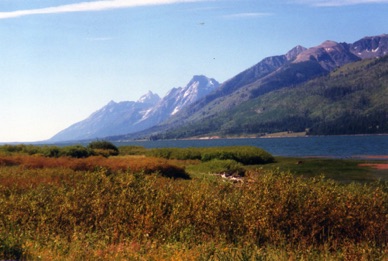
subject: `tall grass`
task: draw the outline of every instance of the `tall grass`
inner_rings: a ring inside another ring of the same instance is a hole
[[[0,153],[8,155],[22,154],[29,155],[41,155],[47,157],[51,157],[56,158],[64,156],[76,158],[86,158],[90,156],[102,156],[106,157],[113,156],[117,156],[119,153],[119,149],[115,145],[108,141],[100,140],[90,142],[86,147],[81,145],[74,145],[61,147],[57,146],[38,146],[21,144],[17,145],[6,145],[0,146]]]
[[[322,177],[306,179],[284,172],[274,171],[248,173],[245,182],[237,185],[220,181],[171,179],[158,175],[147,175],[139,169],[161,164],[167,164],[165,160],[152,158],[132,157],[73,159],[60,159],[62,166],[44,163],[42,167],[32,167],[24,157],[16,158],[16,164],[9,164],[12,158],[2,157],[3,165],[0,170],[0,259],[38,259],[39,255],[43,259],[160,259],[215,260],[269,258],[295,259],[310,258],[353,260],[363,258],[383,259],[387,253],[387,226],[388,190],[386,184],[361,184],[341,185]],[[74,162],[85,164],[86,168],[73,168]],[[161,171],[156,166],[148,171]],[[136,165],[126,163],[136,161],[141,168]]]
[[[169,159],[176,159],[185,160],[190,159],[195,160],[208,161],[216,159],[217,160],[233,160],[246,165],[261,164],[271,163],[275,161],[272,155],[262,149],[256,147],[250,146],[233,146],[231,147],[220,147],[198,148],[165,148],[151,149],[145,154],[149,156],[164,158]]]

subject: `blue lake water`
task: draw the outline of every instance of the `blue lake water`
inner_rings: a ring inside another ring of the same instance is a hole
[[[380,155],[388,156],[388,135],[363,135],[361,136],[323,136],[275,138],[220,139],[198,140],[171,140],[149,141],[135,141],[115,143],[119,146],[128,145],[135,145],[142,146],[146,148],[152,148],[175,147],[179,148],[194,147],[229,146],[244,145],[249,145],[262,148],[275,156],[287,156],[304,157],[308,156],[319,157],[332,157],[339,158],[362,157]]]

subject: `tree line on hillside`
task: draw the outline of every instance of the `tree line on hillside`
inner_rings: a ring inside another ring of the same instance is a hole
[[[168,139],[215,135],[220,136],[250,135],[254,134],[260,136],[266,133],[282,132],[284,131],[301,132],[305,131],[310,135],[368,134],[388,133],[388,73],[388,56],[379,59],[365,60],[338,68],[329,74],[295,86],[295,81],[290,82],[288,87],[267,93],[266,87],[276,85],[288,85],[283,82],[268,82],[252,91],[251,96],[256,97],[235,107],[210,116],[203,115],[200,119],[152,136],[151,139]],[[290,73],[286,70],[284,74]]]

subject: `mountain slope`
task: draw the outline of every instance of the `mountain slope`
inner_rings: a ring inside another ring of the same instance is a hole
[[[152,127],[166,120],[170,117],[176,114],[186,107],[190,105],[199,100],[218,88],[220,84],[214,79],[201,75],[195,75],[189,82],[185,87],[174,88],[170,90],[162,100],[151,109],[147,113],[139,122],[148,121],[153,123]]]
[[[326,41],[319,45],[308,49],[301,46],[296,46],[285,54],[265,58],[254,66],[245,70],[221,84],[204,76],[196,76],[184,87],[174,88],[162,99],[150,106],[138,108],[129,101],[119,105],[125,108],[121,114],[107,108],[109,113],[98,113],[58,134],[53,138],[94,138],[103,135],[112,137],[120,133],[129,135],[121,135],[112,139],[126,139],[155,136],[159,137],[161,133],[169,132],[164,136],[174,137],[173,133],[180,137],[188,137],[192,135],[207,135],[211,133],[223,133],[254,132],[265,129],[270,132],[285,128],[298,129],[309,126],[317,126],[320,120],[329,121],[324,117],[307,117],[309,110],[303,115],[298,118],[289,118],[291,122],[299,124],[289,125],[282,115],[288,115],[289,110],[283,111],[279,110],[271,116],[279,114],[283,121],[275,117],[273,123],[264,120],[267,127],[263,128],[262,123],[252,120],[254,126],[242,131],[239,127],[246,118],[251,118],[241,108],[252,106],[255,101],[282,91],[297,88],[305,83],[328,75],[334,71],[342,71],[342,68],[353,68],[346,65],[357,64],[365,59],[381,57],[388,53],[388,34],[366,37],[351,44]],[[343,72],[340,80],[347,77],[348,72]],[[182,129],[186,129],[185,134],[179,133]],[[257,111],[264,112],[263,108],[257,108]],[[298,97],[294,99],[294,103],[298,103]],[[363,78],[369,78],[365,74]],[[362,82],[362,78],[358,79]]]
[[[217,128],[216,119],[218,115],[233,109],[250,100],[274,91],[284,88],[289,88],[315,78],[323,76],[340,67],[347,64],[362,60],[365,52],[374,54],[374,57],[378,57],[382,54],[388,52],[388,47],[386,43],[388,39],[388,35],[382,35],[373,37],[366,37],[352,44],[342,43],[337,43],[333,41],[325,41],[320,45],[307,49],[302,47],[298,47],[293,49],[285,55],[277,56],[266,58],[256,65],[244,71],[222,84],[217,90],[191,106],[189,106],[175,117],[171,118],[158,128],[165,130],[207,119],[213,119],[212,129]],[[372,46],[376,51],[372,52],[367,48],[371,48],[371,42],[376,43]],[[359,51],[354,52],[355,48]]]
[[[92,139],[129,133],[138,132],[156,125],[160,123],[189,105],[208,94],[220,85],[216,80],[208,78],[204,76],[194,76],[190,82],[184,87],[174,88],[162,99],[156,94],[149,92],[143,96],[136,102],[130,101],[126,101],[118,103],[112,101],[102,108],[89,116],[88,118],[73,125],[58,133],[49,140],[51,142]]]
[[[206,135],[235,135],[254,134],[259,135],[267,132],[290,131],[305,131],[307,128],[310,134],[346,134],[369,133],[388,133],[388,55],[382,58],[365,60],[345,65],[326,76],[317,78],[290,88],[285,88],[259,96],[216,116],[204,118],[200,121],[190,123],[179,128],[172,129],[156,138],[179,138]]]
[[[292,63],[298,63],[306,61],[314,61],[318,63],[324,70],[330,71],[336,68],[355,61],[361,60],[361,58],[354,54],[350,50],[350,45],[345,43],[339,43],[332,41],[326,41],[318,46],[309,49],[303,52],[299,55],[297,57]]]
[[[203,119],[205,117],[215,117],[220,113],[233,108],[249,100],[269,92],[286,87],[291,86],[326,74],[330,71],[321,65],[322,61],[315,59],[303,59],[303,54],[312,50],[301,47],[296,47],[291,50],[285,55],[270,57],[264,59],[256,65],[242,72],[224,83],[215,91],[203,99],[188,107],[179,114],[165,122],[164,124],[175,126],[184,123],[188,123]],[[299,58],[300,62],[294,62]],[[355,55],[349,54],[353,57]]]
[[[74,124],[58,133],[51,138],[49,142],[54,142],[89,139],[100,138],[111,135],[117,135],[130,132],[131,131],[140,131],[142,126],[133,126],[130,124],[140,120],[146,112],[149,109],[157,103],[160,99],[159,95],[149,92],[140,98],[137,102],[127,101],[117,103],[113,101],[110,102],[105,106],[92,114],[86,119]]]
[[[350,46],[350,51],[359,57],[363,59],[369,58],[380,57],[384,56],[388,54],[388,36],[387,34],[383,34],[378,36],[366,37],[358,41],[357,41]]]
[[[221,111],[228,107],[228,104],[221,104],[223,99],[243,87],[253,83],[275,72],[284,65],[293,60],[302,52],[307,49],[301,46],[296,46],[284,55],[268,57],[259,62],[259,63],[244,71],[220,85],[220,87],[202,99],[190,106],[185,110],[180,113],[180,117],[176,117],[176,121],[180,121],[183,118],[191,117],[195,113],[200,111],[201,114],[204,110],[208,113],[217,113],[217,108],[215,108],[214,104],[218,104]],[[243,94],[235,101],[229,102],[235,104],[235,103],[249,99],[249,96]]]

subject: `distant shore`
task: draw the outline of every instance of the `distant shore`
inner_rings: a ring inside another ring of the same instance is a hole
[[[292,137],[305,137],[310,136],[305,133],[307,132],[278,132],[276,133],[271,133],[259,135],[254,135],[234,136],[217,136],[219,135],[210,136],[196,137],[184,138],[181,140],[202,140],[221,139],[240,139],[259,138],[278,138],[285,137],[283,138]]]
[[[290,132],[284,131],[286,132],[268,133],[260,135],[255,135],[233,136],[218,136],[220,135],[209,136],[193,137],[178,139],[176,140],[204,140],[223,139],[243,139],[270,138],[285,138],[302,137],[323,136],[388,136],[388,133],[374,134],[352,134],[330,135],[310,135],[305,132]]]

